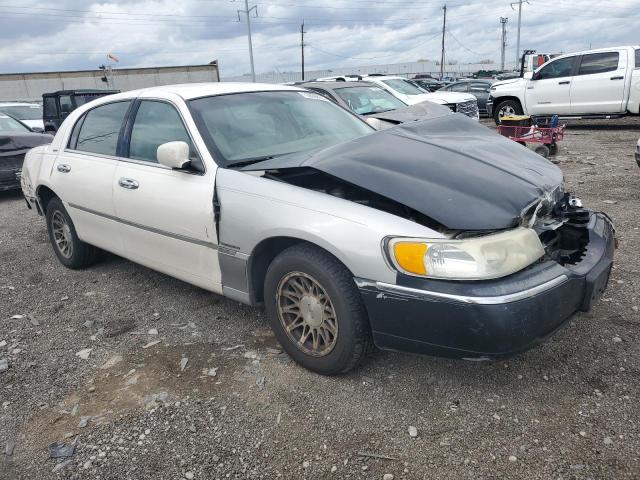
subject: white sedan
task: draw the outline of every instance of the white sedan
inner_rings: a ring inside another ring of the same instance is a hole
[[[533,346],[580,310],[588,310],[605,288],[613,259],[613,228],[606,216],[582,208],[563,188],[563,174],[554,164],[461,114],[444,113],[377,132],[358,117],[319,94],[291,86],[217,83],[157,87],[102,97],[76,109],[63,122],[51,144],[28,151],[20,183],[29,207],[44,215],[54,254],[68,268],[85,268],[97,260],[98,249],[106,250],[200,287],[250,305],[264,305],[278,341],[297,362],[321,374],[344,373],[361,362],[372,344],[381,348],[476,359],[513,354]]]

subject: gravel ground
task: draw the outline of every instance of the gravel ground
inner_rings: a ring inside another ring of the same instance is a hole
[[[578,315],[544,345],[505,362],[475,363],[376,351],[364,367],[341,377],[325,378],[301,369],[280,352],[261,311],[240,305],[116,257],[107,255],[97,266],[80,272],[63,269],[51,252],[43,221],[27,210],[19,194],[0,194],[0,360],[8,360],[8,369],[0,374],[0,479],[90,478],[95,479],[334,478],[373,479],[476,479],[511,478],[534,479],[615,479],[640,477],[640,291],[639,172],[631,153],[640,133],[640,121],[635,119],[606,123],[579,124],[571,129],[557,157],[570,189],[590,207],[608,212],[616,222],[620,244],[608,292],[591,313]],[[50,445],[60,441],[75,451],[67,460],[50,458]],[[76,353],[91,348],[85,360]]]

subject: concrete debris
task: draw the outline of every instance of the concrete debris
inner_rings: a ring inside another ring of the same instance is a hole
[[[185,475],[186,480],[193,480],[194,478],[194,473],[189,471],[190,472],[186,472]]]
[[[266,377],[263,375],[259,375],[256,379],[256,384],[261,391],[264,388],[265,384]]]
[[[88,423],[91,418],[91,416],[81,416],[78,426],[80,428],[85,428],[88,424]]]
[[[144,349],[146,349],[158,344],[162,341],[160,340],[156,340],[152,341],[141,347]]]
[[[113,367],[119,363],[124,359],[121,355],[115,355],[111,357],[104,363],[104,364],[100,366],[100,369],[109,369]]]
[[[513,455],[509,456],[508,460],[511,462],[513,462],[517,461],[517,457]]]
[[[225,347],[221,349],[224,351],[231,351],[244,347],[244,345],[240,344],[241,345],[236,345],[232,347]]]
[[[0,342],[0,348],[5,347],[7,344],[8,343],[4,340],[3,340],[1,341]]]
[[[410,437],[415,438],[418,436],[418,431],[416,427],[414,426],[409,426],[408,428],[408,432]]]
[[[605,437],[604,439],[604,443],[605,445],[609,445],[613,444],[613,440],[609,437]]]
[[[259,356],[258,355],[256,351],[248,351],[243,354],[243,356],[244,358],[249,359],[255,359]]]
[[[87,360],[89,357],[92,350],[92,348],[87,348],[77,352],[75,355],[84,360]]]
[[[145,408],[150,409],[155,408],[159,406],[159,402],[163,403],[167,401],[169,396],[167,392],[161,392],[153,394],[147,395],[143,398],[143,402],[145,406]]]
[[[207,376],[214,377],[217,375],[217,370],[220,368],[218,367],[214,367],[207,369],[203,369],[203,374]]]
[[[622,338],[621,338],[617,336],[616,336],[611,340],[615,343],[619,343],[622,342]]]
[[[0,359],[0,373],[7,371],[9,367],[8,360],[6,359]]]
[[[603,202],[602,203],[614,205],[617,204],[617,201],[611,200],[603,200]]]
[[[18,315],[14,315],[10,318],[16,320],[24,319],[25,317],[25,315],[16,314]]]
[[[74,454],[75,450],[75,444],[69,444],[62,442],[56,442],[49,445],[49,454],[50,458],[66,458],[70,457]]]
[[[383,475],[383,480],[394,480],[394,475],[389,473]]]
[[[31,315],[28,315],[28,317],[32,326],[39,326],[40,324],[38,320]]]
[[[5,449],[4,454],[7,456],[12,456],[16,446],[15,442],[11,441],[7,441],[5,447]]]
[[[148,335],[158,335],[158,329],[154,328],[152,328],[148,330]]]
[[[183,371],[184,371],[189,361],[187,357],[182,357],[180,361],[180,370]]]

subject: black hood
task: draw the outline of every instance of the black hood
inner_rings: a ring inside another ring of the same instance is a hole
[[[53,136],[46,134],[23,132],[18,133],[12,132],[0,132],[0,156],[9,155],[14,155],[28,151],[32,148],[42,145],[51,143],[53,139]]]
[[[419,122],[407,123],[344,143],[302,154],[293,154],[253,164],[243,170],[276,170],[299,167],[313,168],[403,204],[429,217],[448,228],[458,230],[492,230],[509,228],[517,225],[525,208],[561,185],[563,178],[561,170],[544,158],[461,114],[454,114]]]
[[[447,107],[433,102],[427,101],[410,106],[384,112],[368,114],[366,118],[372,117],[388,121],[394,123],[403,123],[424,120],[449,115],[453,112]]]

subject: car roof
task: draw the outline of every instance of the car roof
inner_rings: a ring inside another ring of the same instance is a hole
[[[370,87],[381,88],[373,82],[361,81],[337,81],[333,82],[325,81],[320,81],[318,82],[301,82],[296,84],[297,86],[307,88],[317,88],[327,90],[332,90],[351,87],[364,87],[362,86]]]
[[[74,94],[95,93],[103,93],[107,94],[112,93],[119,93],[119,90],[103,89],[72,89],[68,90],[62,90],[46,93],[42,96],[66,95]]]
[[[388,75],[375,75],[373,76],[366,76],[362,78],[364,79],[385,80],[397,79],[404,80],[408,80],[405,78],[400,76]]]
[[[157,96],[176,95],[186,100],[204,97],[237,93],[245,93],[265,91],[301,91],[300,87],[287,85],[239,82],[210,82],[206,83],[195,83],[157,86],[124,92],[103,98],[118,99],[127,99],[139,97],[146,98]]]
[[[15,106],[41,106],[37,103],[33,102],[0,102],[0,107]]]

